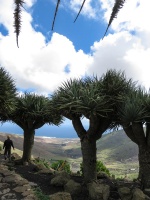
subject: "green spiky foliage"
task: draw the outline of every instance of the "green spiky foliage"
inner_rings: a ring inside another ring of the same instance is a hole
[[[4,121],[8,119],[8,115],[15,107],[15,101],[16,91],[16,87],[14,81],[8,72],[2,67],[0,67],[0,121],[1,121],[5,120]]]
[[[35,130],[41,127],[45,124],[54,125],[58,125],[62,122],[62,118],[61,116],[53,106],[52,101],[48,98],[43,96],[39,96],[35,94],[29,93],[25,93],[25,94],[20,96],[16,98],[16,108],[14,112],[10,115],[10,120],[15,123],[23,129],[24,133],[24,138],[23,155],[22,160],[25,161],[29,162],[31,158],[31,151],[33,146],[34,140]]]
[[[22,9],[24,2],[23,0],[14,0],[15,7],[14,14],[14,25],[15,31],[14,31],[16,34],[16,38],[17,46],[19,47],[18,39],[21,29],[21,15]]]
[[[113,125],[115,127],[116,114],[117,104],[122,101],[122,96],[130,90],[134,85],[131,80],[126,80],[124,73],[118,72],[114,70],[110,70],[100,78],[94,77],[89,77],[82,79],[76,79],[67,81],[62,84],[57,90],[52,97],[54,104],[63,116],[71,120],[74,128],[78,136],[81,140],[82,149],[84,174],[85,182],[91,181],[91,180],[96,178],[96,140],[100,139],[103,133],[109,128]],[[89,121],[89,126],[87,130],[84,127],[82,120],[85,116]]]
[[[150,121],[149,118],[150,115],[148,107],[149,107],[150,99],[148,93],[141,89],[141,86],[134,91],[124,96],[123,101],[120,105],[118,103],[118,119],[120,123],[123,127],[125,131],[132,141],[136,143],[138,145],[143,143],[144,145],[146,137],[148,137],[148,135],[146,136],[144,132],[144,126],[145,124],[149,124]],[[135,134],[134,128],[139,130]],[[141,133],[140,130],[143,130]]]
[[[88,77],[90,78],[84,80],[78,79],[71,80],[67,81],[62,84],[62,88],[61,86],[52,98],[57,98],[57,93],[58,95],[59,101],[57,101],[57,105],[62,112],[65,116],[71,119],[75,116],[76,117],[81,117],[83,116],[88,118],[89,120],[92,116],[97,115],[104,117],[106,112],[109,112],[109,106],[105,100],[105,96],[100,96],[99,93],[98,85],[100,84],[100,81],[95,78],[92,78]]]
[[[17,97],[16,100],[17,107],[11,116],[12,121],[13,121],[19,126],[23,129],[27,128],[25,127],[36,129],[40,128],[42,126],[47,123],[47,124],[52,125],[52,124],[59,125],[59,124],[61,121],[61,116],[58,114],[57,113],[52,106],[52,103],[50,99],[44,96],[40,96],[33,93],[26,93],[22,95]]]
[[[111,129],[118,127],[120,124],[118,120],[118,115],[116,115],[118,109],[118,105],[120,105],[123,101],[124,103],[124,96],[128,94],[131,94],[136,88],[136,82],[133,82],[132,79],[127,79],[124,72],[120,71],[113,70],[109,70],[106,74],[102,76],[102,83],[103,83],[101,87],[102,93],[106,95],[106,93],[108,97],[113,106],[113,112],[111,113],[112,121],[110,128]]]
[[[139,87],[138,89],[130,94],[129,94],[124,97],[124,101],[119,107],[118,112],[118,116],[121,124],[124,130],[127,135],[132,141],[138,145],[139,149],[139,177],[141,180],[143,188],[149,188],[150,186],[149,179],[150,181],[150,93]]]

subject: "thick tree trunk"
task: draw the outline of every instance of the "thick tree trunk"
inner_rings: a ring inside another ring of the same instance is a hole
[[[87,183],[97,179],[96,164],[96,140],[92,140],[92,138],[89,142],[89,140],[85,138],[86,139],[81,140],[81,147],[83,159],[83,172],[84,182]]]
[[[23,148],[23,152],[22,161],[25,162],[30,162],[31,158],[31,153],[34,142],[34,138],[35,132],[34,130],[26,129],[28,130],[24,130],[24,137]]]
[[[143,148],[143,146],[139,146],[139,177],[141,180],[142,186],[143,188],[141,189],[150,188],[150,148],[144,146]]]

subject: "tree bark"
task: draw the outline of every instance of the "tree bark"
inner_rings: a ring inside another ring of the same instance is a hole
[[[74,127],[81,142],[81,147],[83,162],[83,172],[84,182],[87,183],[92,182],[92,181],[97,179],[96,162],[97,161],[96,154],[96,142],[102,135],[105,130],[107,130],[108,127],[110,123],[110,121],[106,119],[106,120],[101,119],[100,121],[98,118],[99,117],[92,116],[90,120],[90,125],[88,130],[86,131],[83,126],[80,118],[79,117],[75,117],[72,119],[72,123]]]
[[[23,152],[22,161],[25,162],[30,162],[31,158],[31,154],[34,142],[34,139],[35,131],[31,129],[26,129],[28,130],[24,130],[24,135],[23,148]]]
[[[82,140],[81,141],[81,146],[83,161],[83,172],[84,182],[87,183],[92,182],[90,181],[95,180],[97,179],[96,164],[96,140],[93,139],[89,140],[86,138]]]
[[[141,180],[142,186],[143,188],[141,189],[150,188],[150,147],[146,146],[148,147],[143,146],[139,146],[139,177]]]

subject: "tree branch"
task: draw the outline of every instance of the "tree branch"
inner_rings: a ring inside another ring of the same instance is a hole
[[[108,128],[111,122],[111,121],[106,118],[103,118],[99,119],[99,117],[92,116],[90,119],[90,126],[87,132],[87,136],[90,140],[90,138],[95,138],[96,140],[100,139],[102,135]]]
[[[138,145],[138,142],[136,138],[132,129],[132,126],[128,124],[124,124],[122,125],[123,129],[128,137],[135,143]]]
[[[74,128],[77,133],[78,137],[82,140],[86,135],[87,133],[83,126],[81,121],[79,117],[76,117],[72,119],[72,123]]]
[[[147,145],[150,146],[150,123],[146,123],[146,137]]]
[[[143,128],[143,124],[141,123],[134,123],[133,121],[132,125],[132,129],[136,138],[136,140],[137,140],[139,145],[143,145],[146,146],[146,139]]]

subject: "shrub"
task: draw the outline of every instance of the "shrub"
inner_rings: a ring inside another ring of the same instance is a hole
[[[106,166],[104,165],[102,161],[97,161],[96,166],[97,173],[103,172],[110,176],[110,173]],[[83,175],[83,163],[81,163],[80,166],[80,174]]]
[[[35,158],[34,162],[37,164],[41,164],[48,169],[50,168],[50,166],[49,162],[44,159],[40,159],[39,157],[37,158]]]
[[[65,160],[66,161],[62,160],[58,160],[58,161],[51,164],[51,168],[58,171],[62,171],[63,170],[67,172],[67,173],[71,173],[70,166],[70,164]]]
[[[97,166],[96,164],[97,172],[97,173],[101,172],[105,172],[106,174],[110,176],[110,173],[106,166],[104,165],[102,161],[97,161]]]
[[[49,196],[44,194],[43,194],[42,190],[38,187],[39,188],[35,188],[34,191],[35,194],[38,200],[49,200]]]

